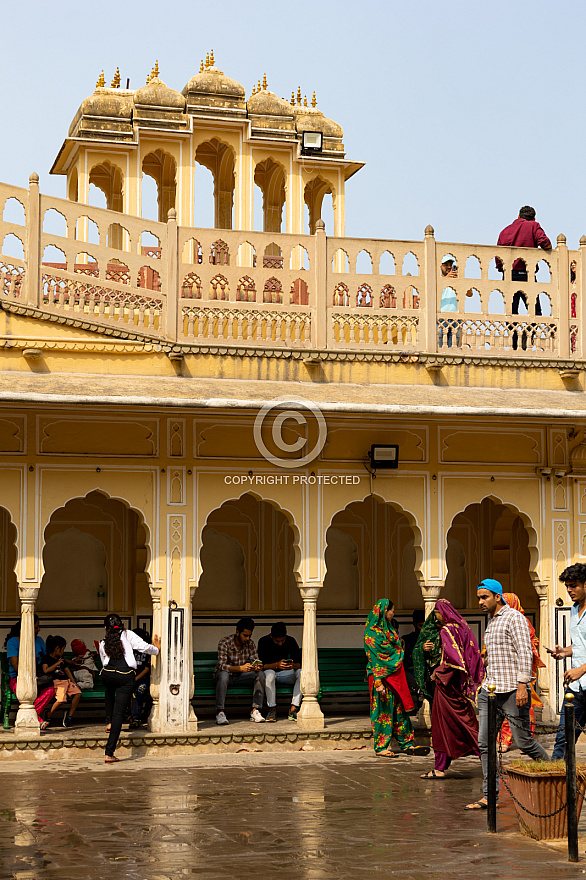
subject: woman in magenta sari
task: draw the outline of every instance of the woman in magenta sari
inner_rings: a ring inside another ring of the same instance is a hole
[[[452,761],[458,758],[470,755],[479,756],[478,739],[478,721],[474,710],[476,694],[484,678],[484,666],[476,639],[461,614],[447,600],[439,599],[432,614],[435,618],[435,628],[439,638],[439,663],[432,672],[431,678],[435,684],[432,706],[432,743],[435,754],[435,768],[421,777],[429,779],[443,778]],[[425,625],[414,652],[432,655]]]

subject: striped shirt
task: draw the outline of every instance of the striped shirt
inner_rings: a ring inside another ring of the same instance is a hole
[[[518,683],[527,683],[531,681],[533,655],[529,627],[524,615],[505,604],[489,621],[484,637],[488,661],[486,675],[482,688],[487,691],[489,684],[496,684],[496,693],[506,693],[517,689]]]
[[[214,673],[221,671],[229,672],[229,667],[242,665],[258,660],[258,655],[255,643],[251,640],[241,647],[236,641],[236,636],[234,634],[223,637],[218,644],[218,662]]]

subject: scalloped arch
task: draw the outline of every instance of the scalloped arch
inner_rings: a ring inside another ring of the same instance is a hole
[[[524,526],[528,536],[528,547],[530,556],[529,567],[529,575],[534,588],[536,583],[540,583],[540,578],[537,572],[537,567],[539,559],[538,536],[531,517],[510,501],[504,500],[495,494],[489,494],[476,501],[471,502],[467,504],[454,515],[446,532],[444,551],[444,558],[447,547],[447,535],[455,520],[460,514],[464,514],[472,507],[482,504],[483,501],[488,500],[492,501],[495,505],[501,505],[520,518]]]
[[[328,529],[330,528],[336,515],[348,509],[351,505],[363,502],[372,497],[379,503],[390,505],[397,513],[405,517],[412,531],[414,539],[415,562],[414,573],[419,585],[424,581],[423,568],[423,560],[424,558],[422,533],[415,516],[411,512],[396,501],[391,501],[374,492],[366,494],[362,497],[355,498],[348,502],[344,507],[337,510],[333,513],[328,523],[324,525],[324,530],[322,538],[324,549],[327,543],[326,538]]]
[[[63,502],[55,506],[49,513],[42,531],[44,545],[45,541],[45,535],[47,528],[56,512],[64,508],[71,502],[79,499],[88,501],[89,496],[96,494],[108,500],[121,503],[127,508],[133,511],[138,517],[141,525],[145,531],[145,537],[146,559],[144,567],[144,572],[147,577],[150,592],[152,596],[152,579],[150,570],[152,562],[151,535],[152,531],[143,510],[136,506],[123,496],[110,494],[106,490],[96,487],[83,494],[73,494]],[[44,566],[42,554],[39,563],[39,584],[44,574]]]

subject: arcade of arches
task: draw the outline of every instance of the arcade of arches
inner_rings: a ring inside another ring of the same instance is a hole
[[[149,615],[152,607],[147,574],[147,535],[137,513],[121,502],[94,491],[85,497],[74,498],[53,513],[44,533],[43,574],[37,604],[39,612],[81,614],[100,611],[98,594],[103,587],[107,604],[130,616]],[[268,502],[247,494],[226,502],[209,514],[202,535],[201,557],[202,571],[193,601],[194,614],[225,612],[267,613],[298,612],[303,609],[295,574],[295,534],[284,512]],[[416,534],[404,513],[373,495],[349,505],[334,516],[326,533],[325,576],[317,607],[325,612],[367,612],[381,595],[392,597],[399,612],[409,612],[424,605],[416,571]],[[520,516],[505,506],[486,499],[465,509],[454,518],[447,535],[446,561],[447,574],[442,595],[463,611],[477,614],[475,587],[482,577],[496,577],[507,590],[517,593],[527,611],[539,612],[538,598],[530,578],[528,536]],[[0,585],[1,611],[4,615],[17,612],[16,529],[7,510],[0,508]]]

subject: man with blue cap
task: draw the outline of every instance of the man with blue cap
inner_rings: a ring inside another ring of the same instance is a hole
[[[535,760],[550,760],[547,752],[534,738],[530,729],[529,707],[533,655],[529,627],[524,615],[507,605],[503,598],[503,586],[497,581],[487,577],[476,587],[480,609],[490,616],[484,638],[486,650],[486,676],[478,695],[479,721],[479,746],[483,771],[483,797],[476,802],[467,805],[466,809],[487,809],[488,731],[488,684],[494,684],[496,688],[497,710],[497,733],[505,717],[509,720],[514,741],[521,750]],[[497,771],[497,799],[499,783]]]

